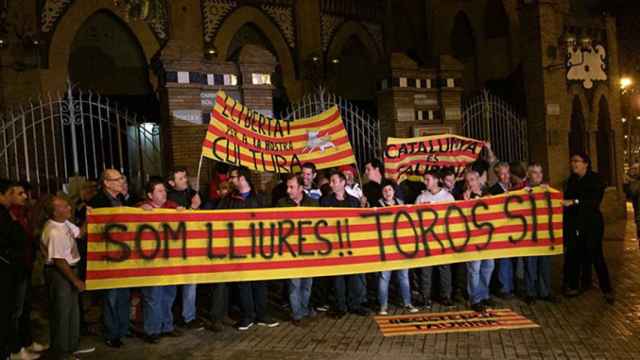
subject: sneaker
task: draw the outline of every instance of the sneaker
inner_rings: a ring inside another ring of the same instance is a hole
[[[279,322],[269,318],[264,318],[266,319],[260,320],[257,323],[258,326],[261,326],[271,328],[277,327],[279,326]]]
[[[367,316],[371,314],[370,310],[362,306],[356,308],[351,310],[350,312],[359,316]]]
[[[159,343],[160,339],[160,336],[156,334],[152,335],[146,334],[144,334],[142,338],[144,342],[148,343],[149,344],[155,344]]]
[[[221,332],[224,330],[224,327],[222,322],[217,320],[218,321],[213,321],[212,324],[207,327],[208,330],[214,332],[214,333]]]
[[[419,309],[415,307],[411,304],[407,304],[409,305],[405,305],[404,308],[407,312],[412,313],[416,313],[420,310]]]
[[[489,298],[482,301],[483,305],[486,307],[492,308],[497,306],[498,305],[493,299]]]
[[[190,330],[199,331],[204,329],[204,324],[197,318],[189,322],[183,324],[182,327],[188,330]]]
[[[484,304],[481,302],[479,303],[473,304],[471,305],[471,309],[476,312],[482,313],[485,312],[486,308]]]
[[[577,289],[567,289],[565,292],[565,296],[570,297],[576,297],[581,294],[580,293]]]
[[[107,339],[106,341],[105,339],[105,344],[109,347],[115,348],[119,348],[123,346],[124,345],[120,339]]]
[[[432,301],[430,300],[426,300],[424,304],[425,311],[426,310],[431,310],[433,305]]]
[[[245,331],[252,327],[255,324],[252,322],[241,321],[243,320],[240,321],[234,325],[235,328],[240,331]]]
[[[12,353],[9,358],[11,360],[27,360],[38,359],[41,355],[36,353],[31,353],[24,348],[21,348],[20,352],[16,353]]]
[[[321,312],[325,312],[329,311],[329,305],[320,305],[320,306],[315,307],[316,311]]]
[[[440,300],[441,305],[445,307],[449,307],[453,306],[453,303],[451,299],[452,298],[446,297]]]
[[[167,332],[161,334],[162,337],[170,337],[174,338],[181,337],[184,335],[183,332],[177,329],[174,329],[174,330]]]
[[[378,315],[384,316],[388,315],[388,310],[387,306],[383,306],[380,308],[380,312],[379,310]]]
[[[87,347],[85,348],[81,348],[75,351],[73,354],[74,355],[86,354],[91,353],[95,351],[95,347]]]
[[[337,310],[332,310],[334,311],[330,311],[328,315],[333,318],[335,319],[339,319],[343,318],[346,314],[346,312],[345,311]]]
[[[32,352],[41,352],[45,351],[49,349],[49,345],[45,345],[37,343],[38,342],[33,342],[27,349],[27,351]]]

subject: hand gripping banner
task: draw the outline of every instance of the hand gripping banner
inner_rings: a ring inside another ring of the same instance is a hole
[[[456,177],[460,177],[466,165],[477,159],[484,145],[481,141],[451,134],[409,138],[388,138],[384,154],[385,172],[386,176],[400,181],[410,174],[420,174],[427,170],[437,170],[443,168],[450,168],[454,170]]]
[[[524,190],[503,195],[472,200],[428,205],[412,205],[378,208],[293,208],[199,211],[154,210],[150,211],[126,207],[95,209],[88,214],[88,250],[87,289],[179,284],[298,278],[372,272],[505,257],[549,255],[562,253],[562,194],[556,191],[537,188],[530,193]]]
[[[245,166],[254,171],[264,172],[287,173],[292,172],[306,162],[312,162],[320,169],[355,163],[352,149],[338,107],[334,106],[318,115],[309,118],[290,120],[280,120],[269,117],[247,108],[220,90],[217,95],[207,132],[202,147],[202,155],[214,160],[238,166]]]

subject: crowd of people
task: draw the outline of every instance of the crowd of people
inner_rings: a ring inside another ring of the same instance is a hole
[[[73,358],[94,348],[79,348],[79,339],[85,323],[83,316],[87,246],[85,221],[87,209],[126,206],[139,207],[147,211],[158,209],[247,209],[273,207],[380,207],[407,204],[430,204],[471,199],[545,186],[543,168],[538,162],[528,164],[497,162],[489,150],[489,156],[469,164],[460,180],[449,169],[413,174],[399,184],[384,177],[383,163],[374,159],[364,165],[364,186],[358,180],[358,171],[351,165],[319,172],[312,163],[304,163],[299,173],[283,175],[269,197],[257,189],[247,168],[235,167],[218,173],[205,196],[192,189],[185,168],[176,168],[166,178],[152,177],[140,197],[129,191],[127,180],[117,169],[106,169],[97,183],[88,182],[80,189],[78,201],[72,202],[64,195],[48,196],[40,213],[28,185],[0,178],[0,282],[9,295],[0,297],[1,323],[9,326],[0,326],[0,359],[36,359],[46,350],[54,358]],[[509,299],[517,296],[529,304],[539,301],[559,302],[551,287],[552,262],[550,255],[485,260],[376,273],[285,280],[280,300],[288,308],[292,325],[303,326],[323,312],[338,319],[350,313],[362,316],[390,314],[390,292],[397,291],[399,310],[411,313],[430,310],[435,300],[444,308],[465,304],[475,311],[481,312],[496,305],[496,298]],[[254,326],[272,328],[280,325],[271,315],[267,300],[272,281],[248,281],[232,283],[144,287],[140,289],[142,295],[143,341],[155,345],[163,336],[180,337],[187,331],[209,330],[215,332],[223,331],[231,309],[237,310],[235,329],[242,332]],[[573,154],[570,164],[571,173],[564,188],[564,240],[563,293],[569,297],[577,296],[592,287],[592,266],[596,270],[599,286],[608,304],[615,302],[602,248],[604,224],[599,207],[606,187],[593,170],[587,154]],[[103,335],[106,346],[121,348],[130,335],[131,288],[118,288],[101,291]],[[49,346],[33,341],[30,330],[31,280],[36,255],[42,258],[48,299]],[[206,322],[197,316],[197,292],[210,300]]]

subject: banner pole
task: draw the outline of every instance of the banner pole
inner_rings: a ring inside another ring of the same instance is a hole
[[[198,193],[199,191],[200,185],[200,181],[201,169],[203,161],[203,155],[201,155],[199,162],[197,173],[197,177],[195,187],[195,189]]]

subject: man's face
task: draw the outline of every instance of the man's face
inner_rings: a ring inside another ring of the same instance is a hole
[[[182,191],[187,189],[188,187],[188,182],[187,173],[182,171],[174,173],[174,182],[173,186],[175,190]]]
[[[70,219],[71,215],[71,207],[66,200],[62,198],[56,197],[53,201],[53,214],[55,218],[64,221]]]
[[[104,181],[103,185],[105,189],[111,193],[122,193],[123,189],[123,177],[121,173],[117,170],[113,169],[109,169],[105,171]]]
[[[448,175],[443,178],[443,182],[445,186],[448,190],[452,190],[454,188],[455,184],[455,175],[451,174],[452,175]]]
[[[576,155],[570,158],[571,171],[576,174],[582,174],[586,173],[588,166],[587,162],[584,161],[580,156]]]
[[[229,180],[233,186],[233,187],[237,189],[239,184],[239,172],[236,170],[232,170],[230,173]]]
[[[480,187],[480,183],[478,174],[475,172],[470,172],[465,175],[465,180],[467,188],[473,191],[477,191]]]
[[[431,174],[426,174],[424,177],[424,182],[427,189],[432,190],[438,187],[438,179]]]
[[[539,166],[533,166],[528,169],[528,180],[531,186],[532,185],[540,185],[543,181],[543,171],[541,167]]]
[[[369,180],[371,180],[378,179],[380,176],[380,172],[378,168],[373,167],[371,163],[369,163],[365,165],[365,174]]]
[[[300,200],[303,196],[304,189],[303,186],[299,185],[297,179],[293,178],[295,179],[291,179],[287,180],[287,193],[290,199],[296,201]]]
[[[336,193],[340,193],[344,192],[345,187],[346,183],[339,175],[333,175],[331,176],[330,181],[330,186],[333,192]]]
[[[308,188],[311,187],[316,176],[316,174],[312,169],[308,168],[303,168],[302,170],[302,174],[304,185],[304,187]]]
[[[503,166],[498,168],[496,174],[498,178],[501,183],[506,184],[510,183],[510,171],[508,167]]]
[[[162,184],[157,184],[154,188],[152,193],[148,194],[148,195],[152,202],[158,206],[162,206],[167,200],[167,194],[165,186]]]
[[[13,186],[8,192],[8,197],[10,205],[19,206],[24,206],[26,203],[27,197],[28,197],[23,187],[21,186]]]

